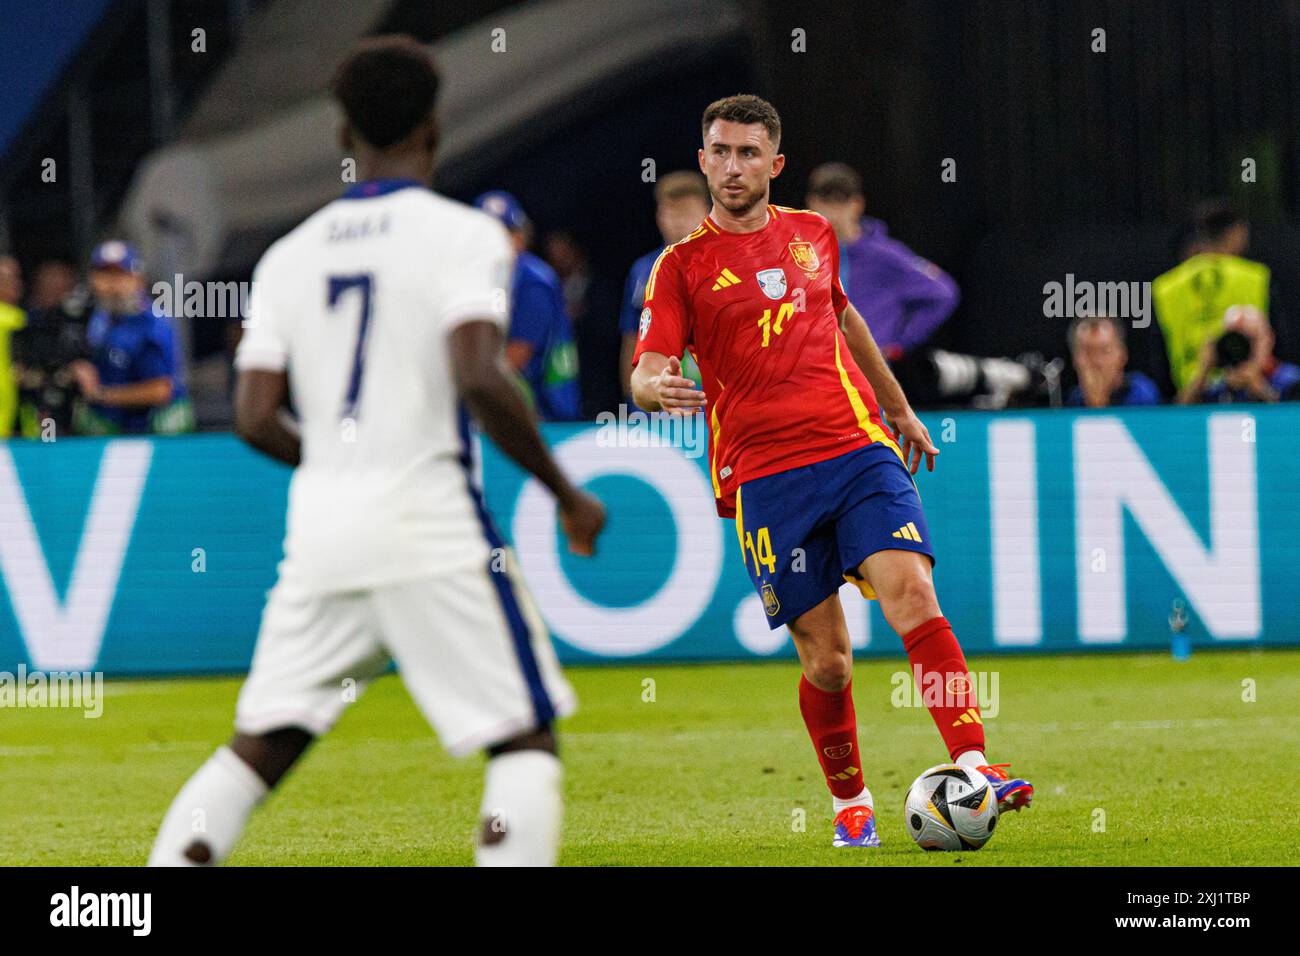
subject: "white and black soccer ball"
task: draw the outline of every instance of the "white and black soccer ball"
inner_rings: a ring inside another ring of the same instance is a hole
[[[955,764],[941,764],[925,771],[914,781],[906,797],[904,811],[906,830],[923,850],[979,850],[990,838],[998,821],[998,801],[990,782],[978,771]]]

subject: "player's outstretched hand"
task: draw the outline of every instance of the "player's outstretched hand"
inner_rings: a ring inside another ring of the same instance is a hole
[[[657,400],[663,410],[672,414],[685,415],[693,414],[703,409],[706,399],[705,393],[697,389],[695,383],[681,375],[681,363],[678,356],[669,355],[667,364],[661,373],[651,380],[654,387]]]
[[[586,557],[594,556],[595,550],[595,541],[605,525],[606,513],[604,506],[596,497],[580,489],[575,489],[573,493],[559,503],[559,514],[562,528],[569,544],[569,548],[572,553]]]
[[[913,475],[917,473],[923,456],[926,461],[928,471],[934,471],[934,459],[940,452],[933,443],[925,426],[909,408],[905,414],[895,417],[891,416],[891,421],[901,441],[901,449],[904,461]]]

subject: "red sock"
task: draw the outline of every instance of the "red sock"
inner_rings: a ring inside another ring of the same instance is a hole
[[[947,619],[941,616],[924,623],[903,636],[903,643],[911,664],[922,699],[935,722],[953,760],[967,750],[985,750],[984,733],[973,676],[969,672],[961,649]]]
[[[817,688],[801,675],[799,690],[800,709],[827,780],[828,786],[834,796],[843,799],[855,798],[864,788],[857,736],[856,721],[850,684],[837,693]]]

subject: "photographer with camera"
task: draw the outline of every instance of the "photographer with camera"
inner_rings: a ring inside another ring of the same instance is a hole
[[[73,433],[72,423],[76,404],[82,395],[72,368],[75,362],[89,358],[85,327],[95,304],[86,286],[74,284],[72,290],[53,305],[32,309],[27,326],[14,335],[13,358],[18,387],[18,434],[26,438],[41,438],[48,440]]]
[[[1273,355],[1274,334],[1264,313],[1254,306],[1234,305],[1227,309],[1224,318],[1224,332],[1216,338],[1209,338],[1203,346],[1196,374],[1178,394],[1177,401],[1181,404],[1197,403],[1273,402],[1300,397],[1300,366],[1279,360]]]
[[[1179,244],[1181,264],[1153,280],[1151,290],[1155,316],[1166,346],[1172,383],[1179,396],[1199,394],[1193,389],[1198,369],[1203,365],[1208,345],[1222,333],[1222,318],[1231,306],[1250,306],[1266,313],[1270,308],[1271,272],[1267,265],[1245,258],[1250,244],[1250,225],[1236,207],[1226,199],[1207,199],[1196,206]]]

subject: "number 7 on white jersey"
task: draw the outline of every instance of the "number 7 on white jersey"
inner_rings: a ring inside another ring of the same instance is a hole
[[[373,275],[366,273],[352,275],[330,276],[328,280],[328,305],[331,310],[335,309],[341,296],[350,289],[359,289],[361,296],[361,313],[348,387],[341,417],[355,420],[364,361],[364,355],[372,308]]]

